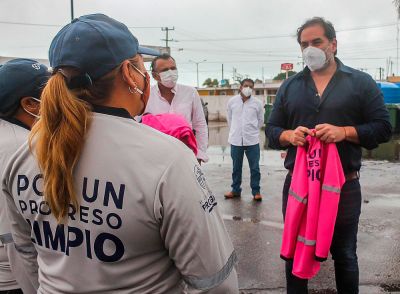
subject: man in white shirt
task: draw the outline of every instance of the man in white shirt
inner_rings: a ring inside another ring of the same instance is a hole
[[[169,54],[164,54],[153,59],[151,66],[152,74],[153,78],[157,81],[157,85],[155,85],[151,88],[149,100],[144,113],[160,114],[161,113],[173,113],[182,115],[187,121],[192,129],[194,130],[198,148],[197,159],[199,163],[209,161],[206,152],[208,145],[208,130],[203,109],[200,98],[196,89],[192,87],[176,83],[178,78],[178,73],[175,60]]]
[[[223,195],[228,199],[236,197],[240,197],[241,193],[242,169],[244,153],[245,153],[249,163],[251,179],[250,184],[254,201],[262,201],[262,196],[260,193],[260,175],[259,162],[260,158],[259,131],[263,124],[263,107],[261,102],[256,98],[251,95],[254,87],[254,81],[250,79],[244,79],[241,83],[240,90],[240,94],[233,97],[228,101],[227,108],[227,114],[228,124],[230,128],[228,141],[231,145],[231,154],[233,166],[231,191]]]

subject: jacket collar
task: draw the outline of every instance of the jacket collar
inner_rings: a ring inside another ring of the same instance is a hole
[[[106,106],[96,105],[93,104],[92,106],[93,108],[93,112],[105,114],[119,117],[133,119],[127,110],[123,108],[110,107]]]
[[[30,131],[30,128],[25,124],[19,120],[15,118],[11,117],[12,118],[8,118],[2,117],[1,119],[6,121],[10,123],[21,127],[26,129],[26,130]]]

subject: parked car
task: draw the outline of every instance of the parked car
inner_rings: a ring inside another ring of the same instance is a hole
[[[205,101],[201,98],[200,97],[202,105],[204,114],[205,116],[206,122],[208,126],[208,113],[209,115],[208,108],[208,102],[203,102]]]

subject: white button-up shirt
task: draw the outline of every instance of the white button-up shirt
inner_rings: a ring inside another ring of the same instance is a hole
[[[171,90],[175,95],[172,100],[171,104],[164,98],[161,95],[158,85],[151,86],[150,97],[145,110],[145,113],[157,114],[166,113],[170,113],[179,114],[185,117],[185,118],[191,127],[195,132],[198,150],[197,158],[207,162],[208,160],[206,153],[208,145],[208,130],[203,109],[200,98],[197,91],[194,87],[178,84]]]
[[[228,141],[231,145],[240,146],[249,146],[259,144],[259,131],[263,124],[263,106],[260,100],[252,96],[244,103],[240,94],[233,97],[228,101],[227,108],[227,118],[230,129]]]

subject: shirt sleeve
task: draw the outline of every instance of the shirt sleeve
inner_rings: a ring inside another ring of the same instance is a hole
[[[197,141],[198,151],[197,158],[203,160],[201,161],[208,162],[208,157],[206,153],[208,146],[208,129],[203,109],[200,98],[196,90],[194,90],[193,110],[192,122],[192,126],[195,131],[195,136]]]
[[[180,154],[172,163],[162,176],[157,189],[154,205],[154,211],[156,219],[160,224],[160,233],[171,258],[180,272],[188,288],[188,293],[203,293],[200,291],[210,291],[206,293],[238,293],[238,284],[236,272],[234,266],[237,261],[236,254],[223,222],[215,196],[209,188],[201,169],[192,156],[184,156]]]
[[[390,123],[388,111],[384,103],[383,95],[376,83],[372,78],[368,76],[361,86],[365,88],[362,92],[362,110],[363,118],[365,123],[355,126],[361,146],[369,150],[377,147],[381,143],[389,141],[392,131],[392,127]]]
[[[268,139],[269,143],[269,147],[273,149],[286,149],[287,147],[282,146],[279,141],[279,138],[283,131],[287,128],[286,125],[287,119],[286,115],[284,111],[283,102],[283,96],[284,89],[283,91],[284,86],[282,85],[278,91],[272,110],[266,125],[265,134]]]
[[[21,262],[24,267],[26,273],[29,278],[30,282],[35,289],[38,289],[39,285],[38,279],[38,275],[37,252],[31,239],[31,228],[27,221],[23,217],[18,210],[12,194],[11,195],[12,188],[7,175],[9,174],[6,169],[2,181],[2,191],[5,197],[7,214],[10,220],[12,237],[15,248],[21,258]]]

